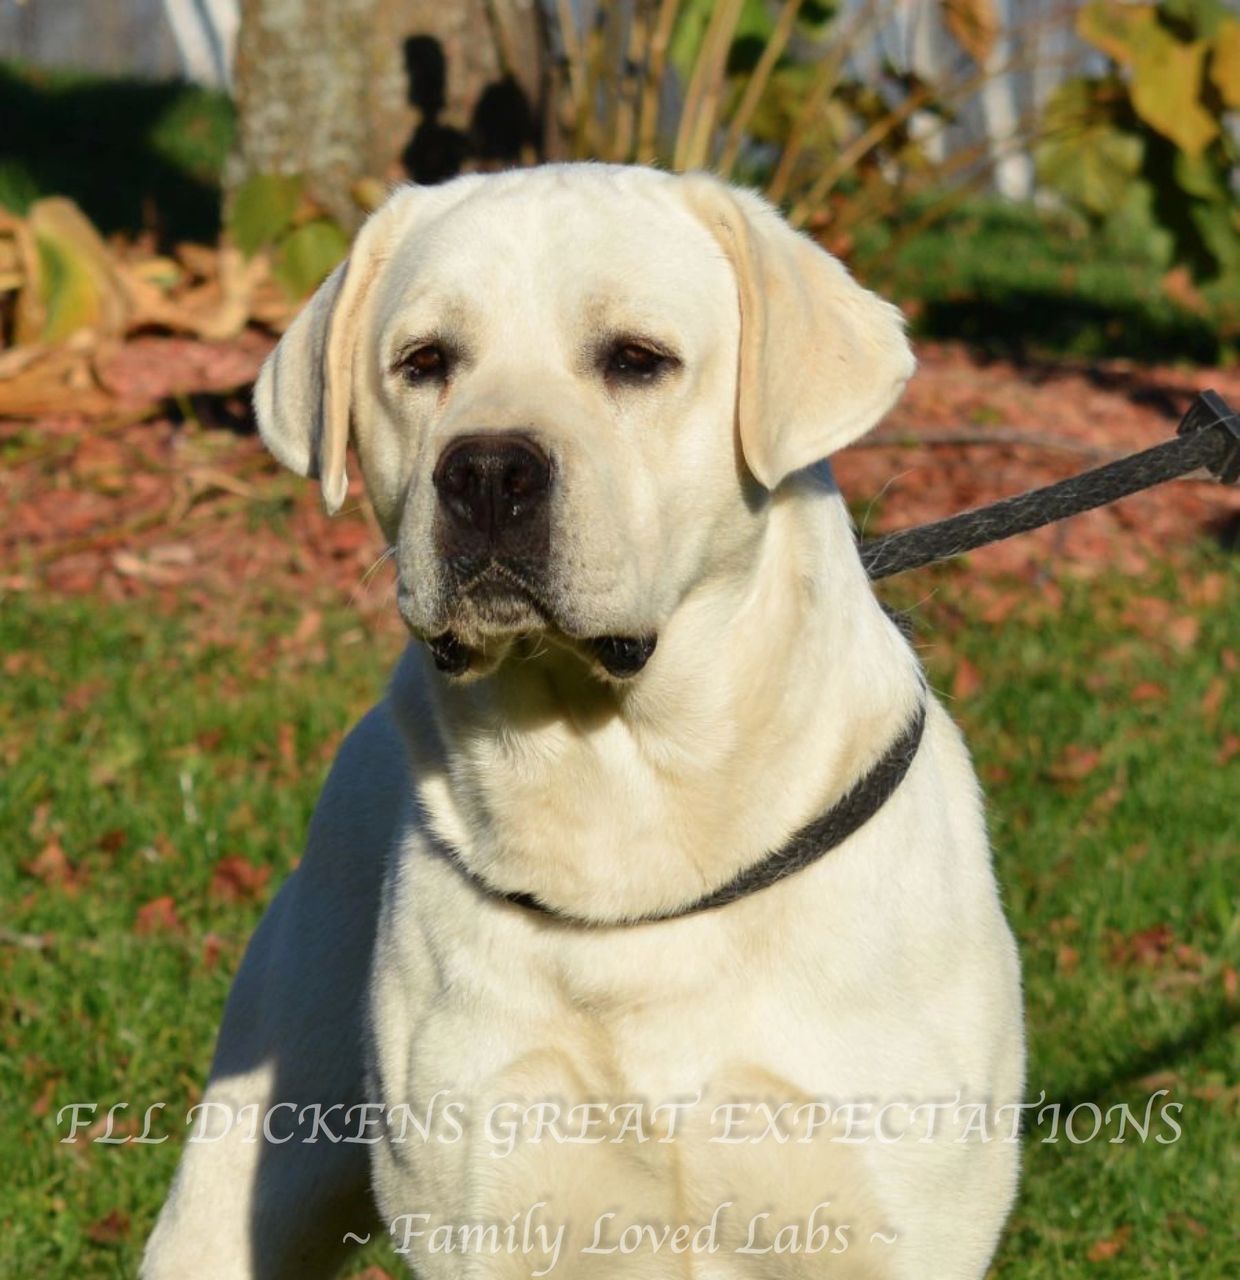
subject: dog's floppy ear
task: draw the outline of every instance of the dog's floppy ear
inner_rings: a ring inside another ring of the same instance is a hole
[[[784,477],[835,452],[868,431],[893,404],[916,367],[899,310],[858,285],[841,263],[789,226],[773,208],[754,193],[730,187],[703,173],[684,179],[690,207],[709,228],[733,266],[737,278],[741,319],[737,413],[741,447],[749,470],[768,489],[774,489]]]
[[[261,438],[278,460],[298,474],[320,478],[325,507],[331,515],[340,509],[347,491],[346,459],[353,395],[354,361],[365,302],[397,236],[409,225],[416,196],[415,188],[403,188],[365,222],[345,262],[336,268],[307,303],[264,364],[255,388],[255,409]]]

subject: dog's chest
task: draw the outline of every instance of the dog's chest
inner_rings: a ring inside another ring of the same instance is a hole
[[[816,1206],[849,1193],[851,1226],[879,1213],[858,1151],[830,1143],[814,1101],[827,1091],[856,1094],[872,1078],[873,1064],[844,1049],[851,1021],[828,990],[801,989],[785,967],[749,949],[742,965],[736,939],[712,928],[661,941],[659,955],[645,954],[640,936],[617,947],[533,944],[518,931],[409,930],[374,977],[375,1079],[370,1096],[385,1100],[388,1139],[374,1150],[374,1187],[383,1218],[424,1232],[408,1242],[421,1274],[436,1276],[528,1275],[537,1269],[527,1256],[509,1271],[507,1256],[434,1254],[429,1239],[437,1224],[444,1243],[461,1223],[537,1223],[564,1229],[560,1247],[574,1256],[568,1275],[748,1276],[760,1256],[745,1253],[782,1226],[810,1231]],[[666,1225],[716,1252],[703,1255],[656,1244]],[[607,1251],[629,1227],[631,1244],[645,1223],[652,1228],[632,1257]],[[798,1266],[762,1272],[774,1276],[802,1274]],[[839,1225],[823,1209],[817,1227]],[[760,1218],[774,1207],[778,1222]]]

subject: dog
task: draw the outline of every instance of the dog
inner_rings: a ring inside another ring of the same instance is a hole
[[[314,814],[305,854],[257,927],[228,1001],[207,1090],[142,1265],[145,1278],[330,1276],[358,1241],[383,1233],[423,1280],[487,1277],[883,1277],[940,1280],[983,1276],[1016,1191],[1019,1149],[1008,1116],[1022,1098],[1024,1047],[1018,958],[996,888],[977,781],[960,733],[927,689],[911,646],[873,594],[828,460],[887,412],[915,368],[901,317],[756,195],[707,176],[603,165],[561,165],[399,189],[364,225],[349,257],[324,283],[265,363],[254,396],[260,433],[277,460],[318,481],[329,513],[344,502],[350,441],[396,565],[398,609],[412,637],[385,696],[344,741]]]

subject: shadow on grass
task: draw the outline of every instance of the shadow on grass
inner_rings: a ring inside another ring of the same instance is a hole
[[[989,355],[1024,363],[1047,351],[1068,351],[1092,358],[1120,357],[1159,364],[1179,358],[1210,365],[1222,358],[1218,328],[1207,318],[1184,312],[1162,317],[1137,304],[1108,305],[1087,298],[1048,290],[1007,289],[999,296],[928,300],[916,327],[928,338],[960,340]]]
[[[1127,1056],[1095,1072],[1058,1096],[1048,1098],[1045,1106],[1058,1101],[1062,1113],[1067,1114],[1077,1105],[1091,1102],[1100,1104],[1112,1101],[1150,1075],[1172,1069],[1184,1059],[1192,1057],[1216,1041],[1231,1037],[1240,1023],[1240,1012],[1222,1002],[1201,1007],[1195,1021],[1177,1035],[1168,1037],[1149,1047],[1130,1045]]]
[[[219,174],[231,135],[231,109],[224,96],[174,82],[144,82],[22,70],[0,63],[0,119],[3,123],[3,142],[0,146],[0,204],[21,210],[33,200],[48,194],[64,195],[75,201],[103,233],[152,231],[163,246],[181,240],[212,241],[219,232]]]

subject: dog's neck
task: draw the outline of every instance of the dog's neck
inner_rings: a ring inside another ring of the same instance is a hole
[[[499,890],[526,893],[575,916],[614,918],[663,912],[698,898],[784,842],[791,833],[840,797],[877,759],[908,720],[921,693],[916,657],[877,603],[853,547],[847,513],[837,493],[808,478],[773,499],[756,561],[744,574],[703,584],[683,602],[660,637],[655,657],[636,682],[620,687],[599,682],[577,660],[554,651],[505,664],[484,680],[454,687],[430,670],[423,654],[411,647],[393,683],[393,702],[413,752],[419,800],[435,834],[452,845],[465,866]]]

